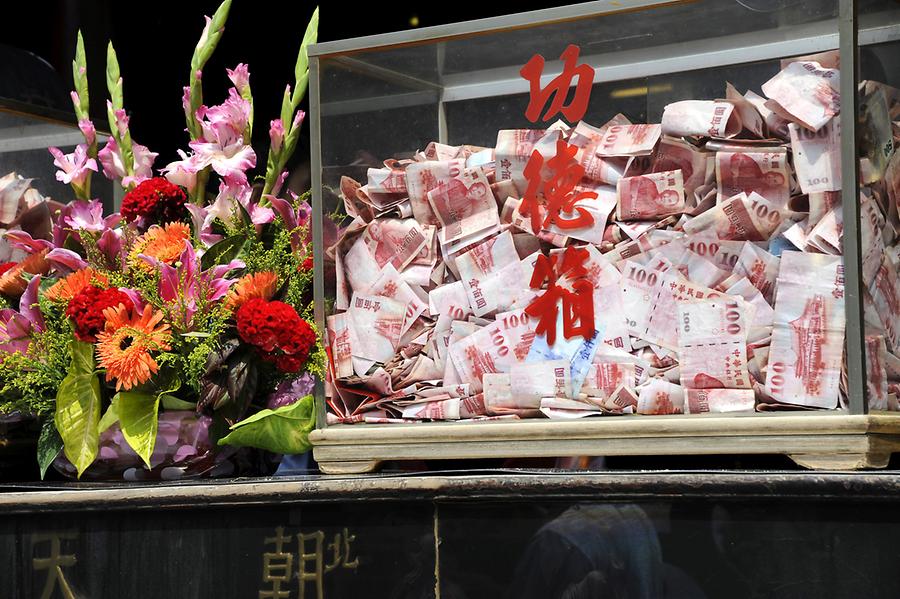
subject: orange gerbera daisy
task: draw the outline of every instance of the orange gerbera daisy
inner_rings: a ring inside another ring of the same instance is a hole
[[[45,258],[50,249],[45,249],[40,252],[30,255],[19,263],[8,270],[0,276],[0,293],[7,295],[14,296],[21,295],[25,290],[27,286],[27,282],[22,278],[22,274],[26,273],[35,275],[38,274],[45,275],[49,270],[50,264]]]
[[[160,324],[164,314],[160,311],[154,312],[148,305],[140,316],[121,305],[105,309],[103,314],[106,319],[105,330],[96,336],[100,366],[106,369],[106,381],[116,379],[116,390],[128,390],[149,380],[152,375],[158,372],[158,364],[149,352],[171,349],[168,343],[170,336],[169,324]]]
[[[153,268],[143,260],[138,257],[139,253],[150,256],[168,264],[172,264],[177,260],[184,249],[186,243],[190,238],[190,227],[184,223],[174,222],[162,226],[154,225],[145,233],[136,239],[131,249],[129,257],[132,265],[147,272],[152,272]]]
[[[99,287],[104,288],[108,287],[109,283],[108,279],[105,275],[90,268],[85,268],[74,272],[62,279],[58,281],[47,290],[46,297],[52,301],[69,301],[87,286],[93,284]]]
[[[263,271],[257,273],[249,274],[242,277],[233,285],[226,299],[226,304],[229,309],[234,310],[251,299],[258,298],[266,300],[271,299],[277,288],[277,275],[269,271]]]

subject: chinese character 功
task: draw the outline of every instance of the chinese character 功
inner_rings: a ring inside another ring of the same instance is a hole
[[[589,64],[576,64],[581,50],[575,45],[569,45],[559,57],[563,62],[563,71],[549,83],[547,87],[541,89],[541,79],[545,63],[544,57],[536,53],[520,71],[520,75],[530,82],[529,103],[525,113],[526,118],[532,122],[537,122],[542,110],[552,95],[554,99],[543,116],[543,122],[549,121],[561,112],[570,123],[580,121],[586,112],[595,72]],[[576,77],[577,82],[573,99],[568,105],[564,105],[570,85]]]
[[[587,272],[584,263],[588,257],[588,251],[582,248],[568,247],[563,254],[558,274],[550,259],[541,254],[538,258],[530,284],[532,289],[540,289],[546,280],[547,286],[546,291],[529,304],[524,312],[540,319],[535,330],[536,334],[545,334],[548,345],[555,344],[559,300],[563,305],[563,332],[566,339],[581,335],[586,340],[591,339],[596,331],[594,324],[593,285],[585,276]],[[556,284],[561,274],[571,281],[572,291]]]

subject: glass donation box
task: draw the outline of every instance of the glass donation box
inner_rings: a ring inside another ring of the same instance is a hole
[[[57,180],[55,174],[57,169],[47,148],[57,147],[64,153],[71,153],[76,146],[84,141],[83,135],[76,125],[77,120],[72,110],[64,111],[7,99],[0,97],[0,178],[14,172],[31,178],[31,187],[45,197],[65,199],[70,197],[71,192],[66,184]],[[115,199],[112,185],[97,177],[95,192],[108,211],[112,210]],[[103,133],[98,133],[98,140],[102,145],[108,137]],[[11,223],[4,220],[0,226],[5,227]]]
[[[328,376],[318,394],[318,428],[309,436],[323,472],[368,472],[384,460],[607,455],[784,454],[808,468],[883,467],[900,444],[900,215],[900,5],[893,1],[779,0],[664,2],[602,1],[431,28],[318,44],[310,49],[316,312],[328,349]]]

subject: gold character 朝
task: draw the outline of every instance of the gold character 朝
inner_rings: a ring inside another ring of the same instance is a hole
[[[306,599],[309,586],[315,589],[315,599],[324,599],[324,577],[338,568],[356,570],[359,565],[359,557],[351,557],[353,544],[357,537],[346,528],[327,539],[324,531],[320,530],[309,533],[299,532],[297,536],[296,552],[288,548],[292,541],[292,537],[285,534],[284,527],[279,526],[275,530],[275,537],[264,538],[265,547],[273,549],[262,554],[263,569],[262,582],[266,588],[259,590],[259,599],[291,599],[292,595],[290,584],[293,579],[297,580],[297,598]]]

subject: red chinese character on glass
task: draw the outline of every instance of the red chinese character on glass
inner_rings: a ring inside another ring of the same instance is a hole
[[[556,154],[545,163],[550,172],[549,178],[545,179],[541,175],[545,164],[543,155],[536,149],[532,154],[523,172],[527,182],[527,188],[521,203],[520,211],[523,216],[530,216],[533,231],[537,232],[553,223],[561,229],[573,229],[591,226],[594,222],[593,216],[583,207],[574,205],[579,200],[597,198],[596,192],[576,191],[575,187],[584,176],[584,169],[575,159],[578,148],[567,143],[561,137],[557,140]],[[546,216],[541,221],[543,211],[538,198],[541,189],[546,202]],[[561,212],[577,212],[578,216],[571,218],[563,218]]]
[[[553,259],[540,255],[536,263],[530,285],[532,289],[541,289],[547,283],[546,291],[535,299],[526,307],[525,312],[539,320],[535,330],[538,335],[545,334],[548,345],[552,346],[555,342],[560,299],[562,301],[563,333],[566,340],[578,336],[591,340],[596,331],[594,324],[593,285],[587,278],[587,270],[584,265],[588,257],[588,252],[583,248],[568,247],[563,254],[558,270]],[[571,289],[557,284],[559,278],[565,278]]]
[[[583,119],[587,109],[591,90],[596,71],[588,64],[576,64],[581,50],[575,45],[569,45],[559,57],[563,62],[563,71],[551,81],[547,87],[541,89],[541,82],[545,61],[542,55],[536,53],[520,71],[520,75],[530,83],[529,103],[524,116],[530,121],[536,123],[552,94],[553,100],[542,119],[545,123],[560,113],[572,124]],[[576,77],[577,82],[573,99],[568,105],[564,105],[570,86]]]

